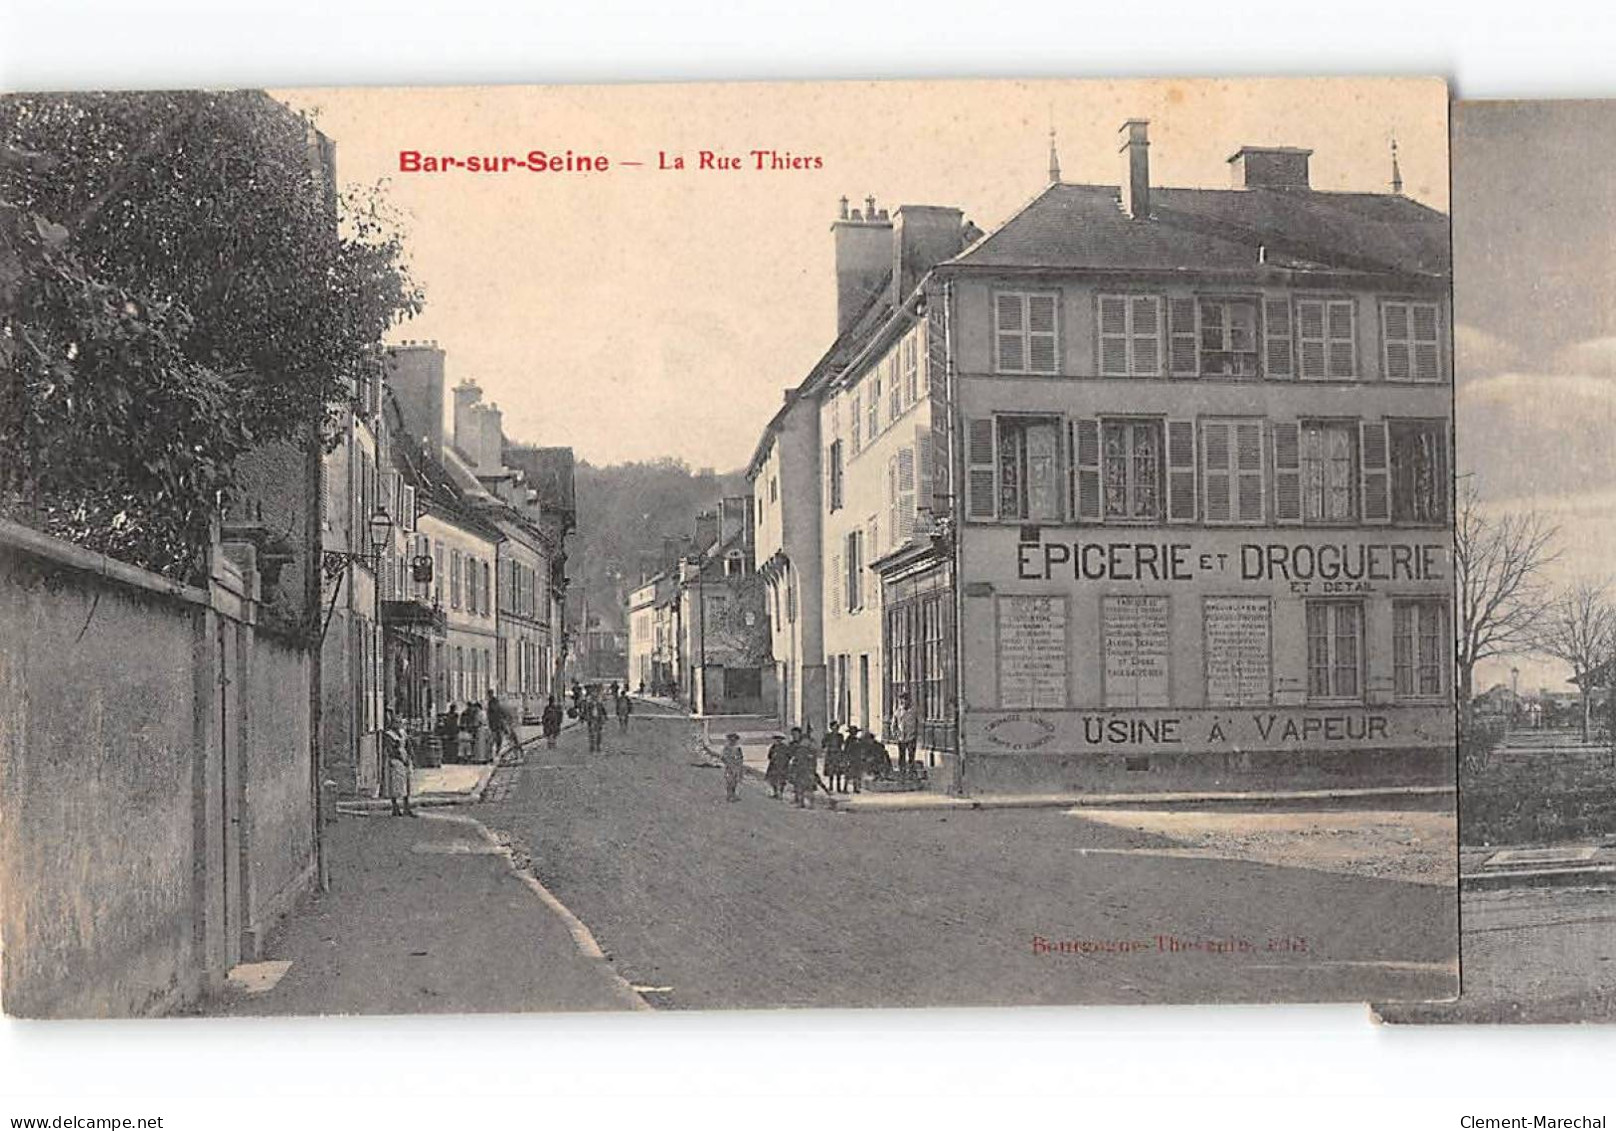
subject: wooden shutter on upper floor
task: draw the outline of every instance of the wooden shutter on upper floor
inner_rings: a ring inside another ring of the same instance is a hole
[[[1264,375],[1271,379],[1292,379],[1295,375],[1291,310],[1288,298],[1279,297],[1264,299]]]
[[[1025,314],[1022,294],[1010,292],[1000,292],[995,295],[996,370],[1010,372],[1024,372],[1027,368],[1027,359],[1025,355]]]
[[[1153,376],[1161,374],[1161,299],[1154,295],[1135,295],[1130,300],[1130,317],[1129,336],[1131,359],[1132,374]]]
[[[1391,521],[1389,449],[1388,427],[1385,421],[1361,421],[1360,426],[1360,478],[1363,519],[1365,523],[1384,524]]]
[[[1326,360],[1325,303],[1317,299],[1297,300],[1295,307],[1296,318],[1295,331],[1297,367],[1301,379],[1322,379],[1327,375]]]
[[[1274,470],[1274,520],[1276,524],[1300,524],[1302,520],[1301,469],[1300,462],[1300,424],[1294,421],[1273,421],[1271,430]]]
[[[1168,523],[1191,523],[1197,519],[1195,432],[1195,423],[1191,420],[1171,420],[1166,423],[1167,471],[1167,498],[1166,515]]]
[[[1192,297],[1173,297],[1169,303],[1169,369],[1172,376],[1193,377],[1198,375],[1198,340],[1196,318],[1197,301]]]
[[[1041,374],[1056,374],[1059,370],[1057,347],[1057,311],[1056,296],[1051,294],[1033,294],[1027,296],[1027,369],[1031,372]]]
[[[1099,348],[1100,374],[1106,376],[1125,376],[1129,374],[1128,324],[1127,297],[1118,295],[1101,295],[1099,299]]]
[[[1256,420],[1243,420],[1235,423],[1233,430],[1233,463],[1235,486],[1233,501],[1233,518],[1242,523],[1259,523],[1263,521],[1264,495],[1263,427],[1261,422]]]
[[[1071,422],[1069,448],[1072,455],[1073,483],[1071,491],[1074,508],[1074,517],[1081,522],[1100,522],[1102,518],[1103,495],[1102,490],[1100,422],[1096,419],[1080,419]]]
[[[895,543],[901,545],[907,542],[913,537],[915,526],[916,496],[916,471],[915,448],[905,446],[897,454],[897,512],[892,536]]]
[[[1205,521],[1210,524],[1220,524],[1232,521],[1234,516],[1233,422],[1221,420],[1203,421],[1201,450],[1202,466],[1202,485]]]
[[[997,516],[995,421],[991,416],[968,420],[966,444],[966,473],[968,498],[966,518],[988,520]]]

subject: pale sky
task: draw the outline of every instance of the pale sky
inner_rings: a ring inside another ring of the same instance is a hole
[[[1152,178],[1157,184],[1227,187],[1227,157],[1244,144],[1310,146],[1315,188],[1384,191],[1390,176],[1389,141],[1396,136],[1407,194],[1447,210],[1446,89],[1436,79],[811,83],[305,90],[277,92],[288,103],[317,110],[317,123],[336,142],[338,175],[347,184],[388,179],[391,198],[405,211],[412,264],[427,293],[427,310],[393,337],[436,340],[446,351],[450,382],[473,377],[504,411],[507,435],[521,442],[572,446],[580,458],[601,464],[671,455],[724,471],[744,464],[785,389],[799,382],[831,342],[836,317],[831,225],[842,195],[891,209],[903,203],[952,205],[989,231],[1045,187],[1050,124],[1056,128],[1063,181],[1116,184],[1120,167],[1118,128],[1130,117],[1150,118]],[[607,173],[400,174],[398,154],[403,150],[459,155],[526,154],[530,149],[607,155],[615,165]],[[676,172],[657,170],[660,150],[695,165],[700,149],[744,157],[755,147],[821,158],[823,167],[800,171]]]
[[[1455,108],[1453,145],[1458,466],[1474,475],[1488,503],[1506,509],[1536,507],[1561,527],[1562,558],[1552,573],[1556,582],[1581,577],[1605,581],[1616,573],[1616,300],[1616,102],[1472,102]],[[1478,690],[1510,679],[1510,667],[1520,667],[1522,689],[1561,686],[1570,671],[1558,661],[1516,656],[1488,665],[1476,675]]]

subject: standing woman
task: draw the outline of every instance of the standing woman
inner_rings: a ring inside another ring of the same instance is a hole
[[[393,711],[388,711],[382,737],[386,756],[384,778],[384,791],[391,803],[391,813],[395,816],[418,816],[411,804],[411,778],[412,762],[408,747],[408,739]]]

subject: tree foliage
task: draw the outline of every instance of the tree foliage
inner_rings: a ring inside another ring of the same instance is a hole
[[[1611,604],[1609,581],[1597,582],[1585,579],[1574,582],[1556,593],[1535,619],[1532,631],[1533,650],[1560,660],[1571,667],[1581,695],[1581,738],[1586,742],[1589,736],[1591,692],[1596,684],[1609,681],[1609,672],[1600,670],[1610,664],[1616,649],[1616,607]]]
[[[0,443],[17,455],[0,469],[0,507],[57,534],[159,571],[185,575],[200,564],[212,520],[230,489],[234,460],[253,444],[274,441],[312,442],[332,425],[390,324],[419,310],[421,297],[408,272],[397,227],[374,190],[348,200],[346,229],[338,232],[336,196],[319,138],[303,118],[259,92],[15,95],[0,102],[0,308],[6,381],[0,404]]]

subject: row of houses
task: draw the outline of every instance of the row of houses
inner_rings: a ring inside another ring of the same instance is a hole
[[[842,207],[834,222],[837,337],[766,425],[747,470],[771,649],[773,703],[782,721],[821,730],[831,720],[884,730],[900,694],[921,714],[921,744],[956,789],[1143,787],[1174,781],[1444,780],[1451,775],[1452,469],[1450,254],[1447,217],[1403,194],[1394,151],[1390,192],[1315,190],[1307,148],[1243,146],[1229,158],[1230,188],[1173,188],[1152,182],[1148,122],[1122,126],[1118,184],[1063,183],[1051,142],[1048,186],[993,233],[983,234],[954,206]]]
[[[770,614],[765,605],[766,587],[755,566],[755,531],[752,502],[747,496],[731,496],[695,517],[690,536],[665,541],[659,568],[648,571],[627,599],[627,646],[628,686],[637,692],[675,698],[699,715],[756,713],[772,707],[776,698],[775,667],[770,658]]]
[[[504,434],[502,413],[471,380],[447,389],[446,353],[433,342],[408,342],[387,349],[384,365],[371,386],[361,391],[326,462],[323,549],[329,592],[323,634],[322,762],[340,794],[375,795],[382,775],[381,729],[390,710],[409,727],[428,731],[439,715],[496,693],[513,712],[532,719],[560,686],[568,635],[565,620],[566,538],[576,524],[572,450],[513,445]]]

